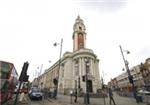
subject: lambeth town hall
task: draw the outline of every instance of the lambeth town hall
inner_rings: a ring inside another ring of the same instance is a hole
[[[33,80],[32,84],[33,86],[37,86],[42,89],[46,89],[49,91],[53,91],[56,87],[59,94],[69,94],[70,91],[74,91],[75,89],[79,92],[77,93],[85,93],[86,91],[86,82],[90,93],[96,93],[101,87],[100,75],[99,71],[99,60],[96,55],[93,51],[94,50],[86,48],[86,39],[87,37],[86,28],[84,24],[84,21],[78,16],[73,26],[73,33],[71,37],[72,37],[73,43],[73,51],[71,52],[65,52],[61,58],[54,64],[46,70],[45,71],[45,72]]]

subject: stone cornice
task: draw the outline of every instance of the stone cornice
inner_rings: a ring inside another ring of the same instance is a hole
[[[72,57],[79,55],[82,55],[80,56],[85,55],[90,55],[94,57],[94,58],[98,58],[97,57],[91,49],[83,48],[85,49],[79,49],[81,50],[74,51]]]

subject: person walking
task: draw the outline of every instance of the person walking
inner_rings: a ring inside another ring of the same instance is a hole
[[[111,89],[112,88],[108,88],[109,98],[110,100],[109,101],[110,105],[111,105],[112,100],[113,102],[113,104],[116,105],[116,104],[113,97],[113,93]]]
[[[74,95],[75,97],[74,102],[77,103],[77,89],[75,89]]]
[[[23,102],[23,101],[27,102],[27,100],[25,96],[25,92],[21,92],[19,99],[19,102]]]

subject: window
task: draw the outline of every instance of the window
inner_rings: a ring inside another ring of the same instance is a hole
[[[1,72],[0,70],[1,74],[0,72],[1,79],[8,79],[12,68],[12,65],[8,63],[3,63],[2,61],[1,66]]]
[[[63,62],[62,67],[62,77],[64,77],[64,66],[65,64]]]
[[[74,66],[75,70],[75,76],[78,76],[79,74],[79,65],[78,60],[75,60],[75,68]]]
[[[79,26],[79,30],[82,30],[82,28],[83,27]]]

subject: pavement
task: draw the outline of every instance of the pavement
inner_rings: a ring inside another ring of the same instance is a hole
[[[114,98],[116,105],[147,105],[147,103],[136,103],[135,99],[131,97],[122,97],[115,94],[114,97]],[[72,99],[72,104],[71,103],[71,97],[69,96],[59,95],[56,101],[58,102],[56,103],[62,103],[59,105],[66,105],[65,103],[67,103],[67,105],[81,105],[85,105],[84,102],[84,98],[82,97],[78,98],[78,103],[74,103],[73,100],[74,102],[74,96]],[[106,99],[102,98],[90,98],[90,105],[109,105],[109,98],[104,98]]]

